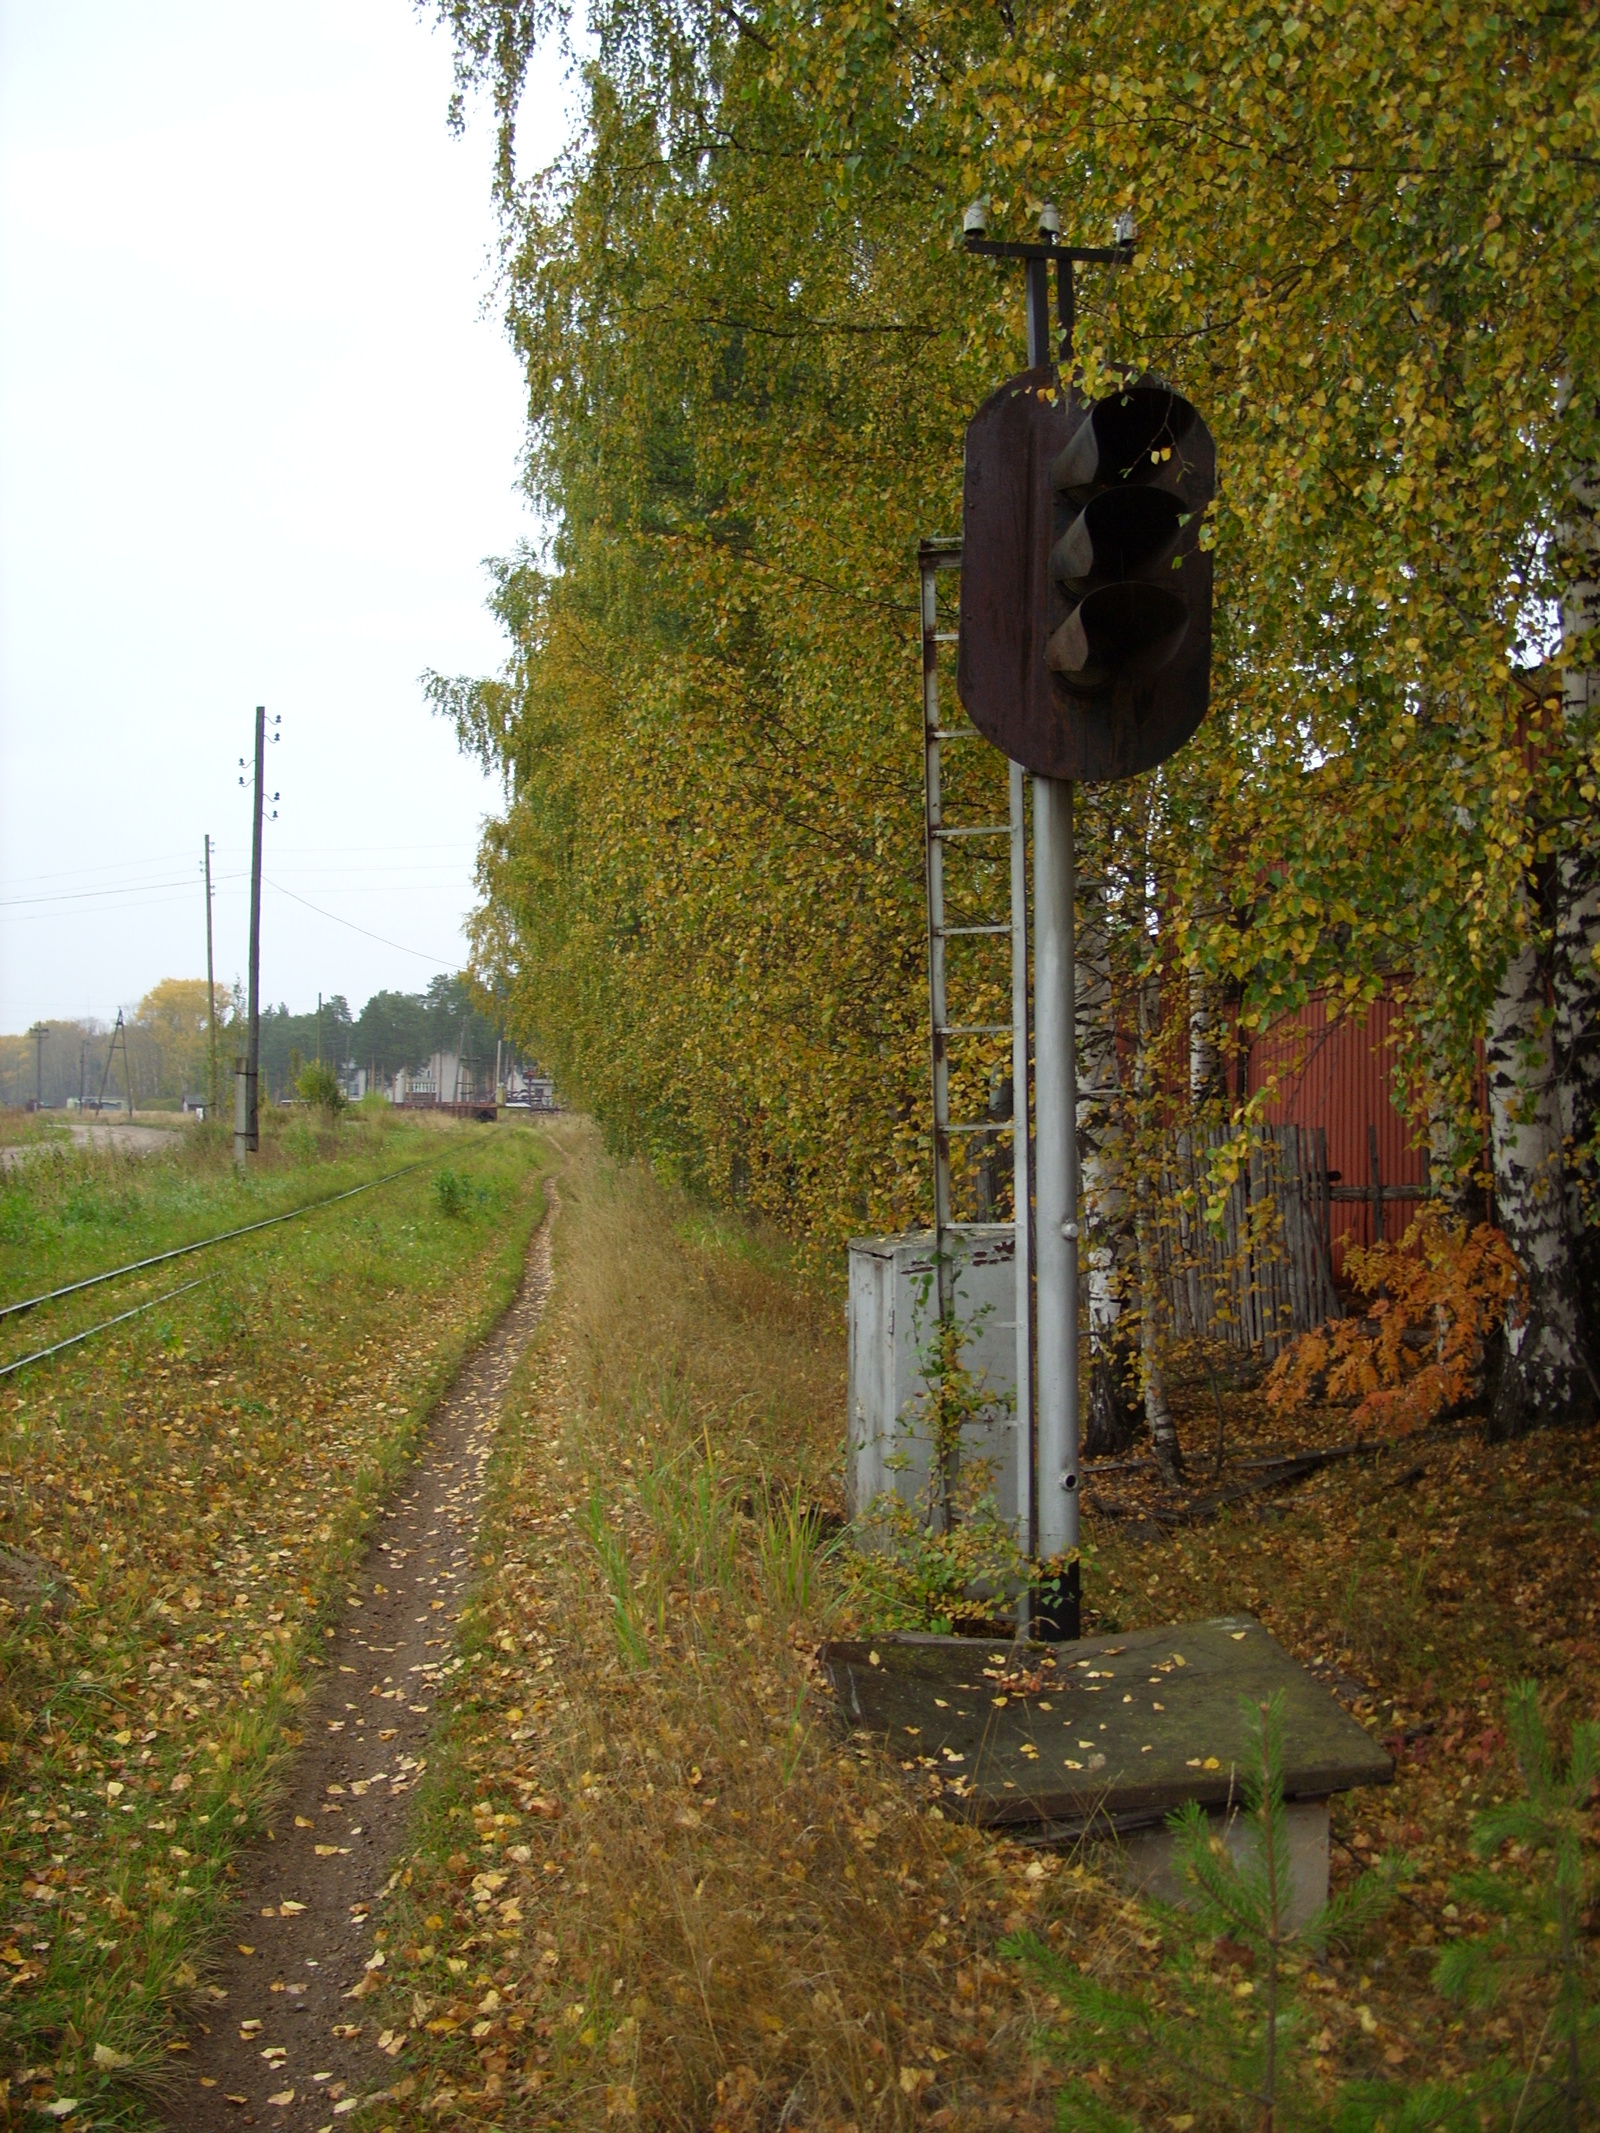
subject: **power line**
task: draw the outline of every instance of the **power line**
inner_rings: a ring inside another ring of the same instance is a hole
[[[35,905],[139,895],[190,888],[190,880],[186,877],[180,880],[169,880],[124,884],[107,887],[23,897],[0,897],[0,909]],[[245,878],[239,875],[217,876],[218,880]]]
[[[32,882],[79,878],[137,868],[177,864],[189,857],[184,853],[146,854],[135,859],[20,876],[0,883],[0,888],[17,888]]]
[[[137,858],[0,879],[0,893],[15,891],[34,883],[57,882],[64,879],[84,881],[101,875],[187,863],[188,853],[144,854]],[[476,841],[437,840],[428,842],[383,844],[364,846],[345,844],[324,846],[281,843],[276,846],[281,856],[307,856],[326,853],[344,857],[383,853],[476,852]]]
[[[15,927],[31,923],[62,925],[84,919],[100,924],[109,924],[125,913],[144,911],[190,902],[194,893],[187,883],[182,890],[166,890],[133,899],[109,910],[92,910],[82,906],[73,910],[29,910],[0,913],[0,925]]]
[[[129,883],[97,888],[15,897],[0,896],[0,910],[61,903],[162,894],[180,890],[187,891],[191,885],[186,879]],[[343,868],[325,865],[289,871],[317,877],[357,874],[369,877],[393,870],[368,866]],[[373,885],[386,893],[403,892],[411,888],[422,890],[440,887],[436,881],[419,880],[412,882],[385,882]],[[247,871],[241,870],[230,874],[215,874],[215,883],[244,881],[248,878]],[[429,871],[457,873],[449,862],[433,862]]]
[[[391,948],[428,962],[443,970],[456,970],[457,962],[444,960],[393,941],[336,914],[330,913],[275,881],[268,880],[268,885],[316,914]]]

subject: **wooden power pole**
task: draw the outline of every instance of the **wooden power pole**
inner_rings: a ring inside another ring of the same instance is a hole
[[[255,708],[255,747],[253,771],[253,819],[248,984],[247,1051],[236,1059],[234,1156],[237,1167],[244,1168],[248,1154],[259,1149],[258,1083],[259,1079],[259,980],[263,826],[265,801],[264,754],[267,739],[265,706]]]
[[[215,1006],[211,856],[211,840],[208,833],[204,841],[204,862],[206,905],[206,960],[208,988],[208,1034],[209,1060],[206,1114],[208,1121],[216,1117],[218,1097],[217,1076],[217,1036]]]

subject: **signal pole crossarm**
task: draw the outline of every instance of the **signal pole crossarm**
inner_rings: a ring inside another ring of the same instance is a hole
[[[1135,249],[1133,242],[1106,247],[1076,247],[1040,242],[1007,242],[968,237],[963,247],[969,253],[997,257],[1065,261],[1077,264],[1102,264],[1127,265],[1132,263]]]
[[[1057,240],[1058,217],[1045,225],[1038,241],[989,241],[978,228],[968,227],[963,242],[967,254],[1021,260],[1026,263],[1027,323],[1030,366],[1037,368],[1052,363],[1048,324],[1048,264],[1056,266],[1057,310],[1060,333],[1058,357],[1062,365],[1071,363],[1075,325],[1074,265],[1132,266],[1136,248],[1131,219],[1119,223],[1118,240],[1113,246],[1087,247],[1060,244]],[[1044,212],[1054,219],[1054,208]]]

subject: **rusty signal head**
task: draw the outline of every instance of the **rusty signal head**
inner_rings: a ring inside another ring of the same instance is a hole
[[[1094,402],[1052,464],[1050,478],[1057,498],[1054,517],[1065,522],[1050,554],[1050,607],[1044,663],[1075,693],[1094,696],[1113,689],[1120,676],[1134,682],[1150,680],[1179,652],[1194,616],[1174,577],[1183,571],[1183,535],[1196,516],[1179,487],[1187,465],[1181,450],[1200,420],[1190,402],[1165,388],[1147,383]],[[1064,600],[1068,609],[1058,620],[1054,609]]]
[[[959,689],[976,726],[1025,767],[1047,776],[1093,779],[1133,775],[1165,759],[1193,733],[1208,707],[1212,577],[1210,556],[1198,546],[1202,515],[1214,491],[1214,446],[1193,404],[1156,379],[1143,379],[1090,404],[1043,368],[1012,380],[979,411],[968,431]]]
[[[1051,468],[1054,486],[1082,502],[1105,485],[1150,483],[1170,464],[1174,452],[1199,419],[1190,402],[1164,387],[1141,384],[1094,402]]]

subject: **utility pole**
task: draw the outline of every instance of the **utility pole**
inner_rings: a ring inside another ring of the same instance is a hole
[[[316,1025],[317,1047],[317,1062],[319,1066],[322,1062],[322,1023],[323,997],[319,989],[317,1008],[317,1021]]]
[[[209,1061],[206,1116],[209,1121],[215,1119],[218,1099],[217,1076],[217,1036],[215,1008],[211,858],[211,839],[207,833],[204,842],[204,862],[206,905],[206,959],[208,991],[208,1031]]]
[[[42,1109],[42,1044],[48,1033],[48,1026],[41,1021],[31,1027],[27,1034],[36,1042],[36,1089],[35,1110]]]
[[[103,1110],[118,1034],[122,1039],[126,1096],[130,1123],[132,1122],[134,1105],[134,1089],[126,1026],[123,1010],[119,1006],[114,1028],[111,1032],[96,1109],[97,1117]]]
[[[265,803],[264,754],[267,739],[265,706],[256,706],[254,768],[251,891],[248,971],[247,1050],[236,1058],[235,1093],[234,1158],[239,1169],[246,1167],[247,1155],[259,1149],[258,1083],[259,1079],[259,978],[263,829]]]
[[[79,1108],[80,1118],[83,1111],[86,1091],[86,1056],[87,1042],[86,1038],[80,1038],[80,1079]]]

